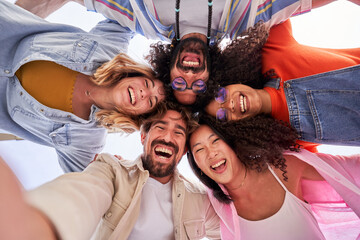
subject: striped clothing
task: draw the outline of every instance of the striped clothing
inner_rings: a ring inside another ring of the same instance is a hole
[[[175,1],[166,0],[171,3],[171,7],[166,12],[162,11],[160,13],[156,7],[163,0],[85,0],[85,4],[88,10],[102,13],[105,17],[118,22],[123,26],[150,39],[169,41],[174,37],[175,9]],[[287,19],[292,16],[311,10],[311,0],[224,0],[223,10],[218,22],[212,25],[212,41],[216,41],[225,36],[233,39],[243,31],[252,26],[261,19],[270,27]],[[181,11],[183,5],[192,4],[193,11],[198,15],[204,15],[204,19],[207,19],[208,13],[202,2],[194,3],[194,0],[182,0],[180,4],[180,13],[181,19],[186,19],[189,23],[195,14],[184,11]],[[166,25],[162,24],[164,16],[174,21],[170,24]],[[220,6],[214,2],[214,8]]]

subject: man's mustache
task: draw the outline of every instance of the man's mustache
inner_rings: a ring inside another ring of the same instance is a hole
[[[171,142],[167,142],[163,140],[154,140],[151,144],[151,148],[154,148],[155,145],[160,144],[171,147],[174,149],[176,155],[178,153],[179,149],[179,147],[173,143]]]

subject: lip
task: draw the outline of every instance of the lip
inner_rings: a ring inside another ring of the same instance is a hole
[[[240,114],[247,114],[245,113],[249,112],[250,108],[250,103],[249,99],[247,95],[240,92],[239,93],[239,94],[237,98],[237,106],[238,104],[237,109],[238,109]]]
[[[175,151],[172,147],[160,144],[158,144],[154,146],[153,151],[154,156],[156,160],[160,162],[167,163],[171,161],[174,155]],[[158,151],[166,152],[171,155],[168,157],[162,156],[157,154]]]
[[[215,173],[218,174],[220,174],[224,172],[225,170],[226,172],[227,167],[227,163],[226,159],[223,158],[213,162],[210,166],[210,170]],[[215,169],[212,167],[218,165],[220,165],[215,168]]]
[[[182,66],[188,67],[192,67],[197,68],[202,66],[203,60],[201,56],[201,55],[189,52],[184,52],[180,54],[180,62]]]
[[[129,100],[129,101],[131,105],[135,105],[137,101],[136,100],[136,95],[134,90],[130,85],[127,90],[128,90]]]

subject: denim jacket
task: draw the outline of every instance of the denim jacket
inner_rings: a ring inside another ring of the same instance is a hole
[[[360,146],[360,65],[355,66],[305,77],[291,80],[284,81],[284,90],[289,113],[290,124],[298,131],[301,140],[309,142],[328,144],[345,145]],[[265,86],[279,89],[281,79],[277,78],[269,81]]]
[[[0,1],[0,40],[1,44],[0,61],[0,128],[15,135],[34,142],[55,148],[58,155],[60,165],[65,172],[83,170],[93,158],[95,154],[100,152],[104,146],[107,132],[104,128],[97,126],[94,115],[98,109],[93,105],[88,120],[82,119],[71,113],[47,107],[41,104],[24,90],[15,75],[16,71],[25,63],[36,60],[52,61],[71,69],[87,75],[92,75],[99,66],[115,57],[118,53],[126,51],[130,40],[133,34],[127,29],[114,22],[108,21],[101,22],[88,33],[76,27],[60,24],[50,23],[32,14],[21,8],[6,1]]]

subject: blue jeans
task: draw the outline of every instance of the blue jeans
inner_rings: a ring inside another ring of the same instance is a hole
[[[289,116],[290,124],[298,131],[301,140],[317,143],[343,145],[360,146],[360,65],[355,66],[301,78],[290,80],[284,82],[284,89],[289,112]],[[279,79],[274,79],[272,83],[266,84],[278,87]]]

